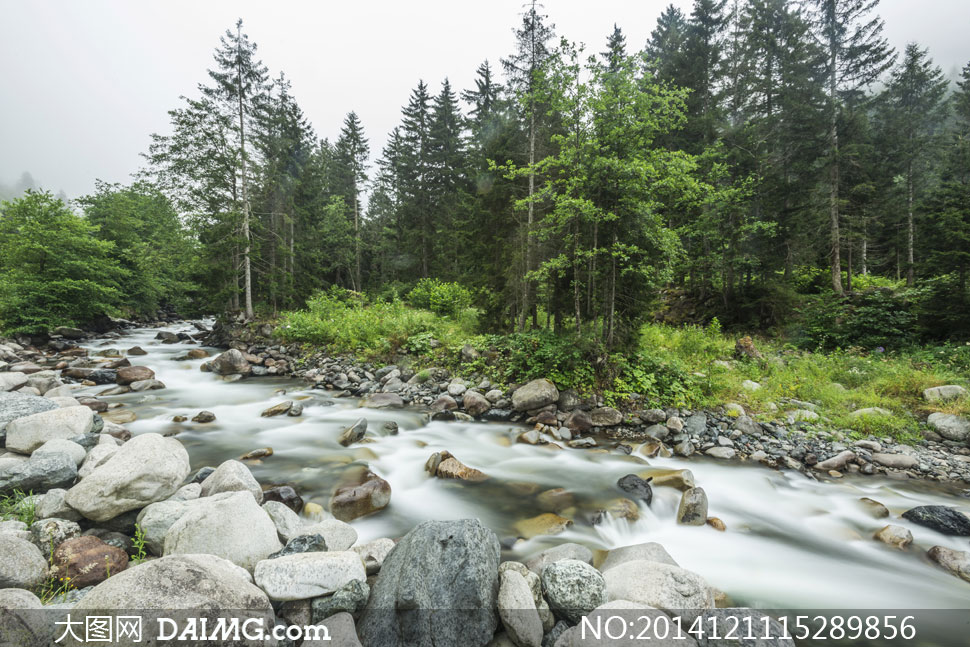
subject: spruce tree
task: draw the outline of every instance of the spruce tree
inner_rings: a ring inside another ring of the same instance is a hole
[[[350,274],[352,289],[360,291],[363,287],[361,272],[361,220],[360,195],[367,181],[367,162],[369,155],[369,144],[364,134],[363,127],[356,113],[352,111],[346,116],[339,136],[335,145],[335,159],[337,190],[343,197],[350,212],[354,235],[354,266]]]

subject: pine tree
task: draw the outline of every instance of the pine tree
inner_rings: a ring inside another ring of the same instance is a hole
[[[432,246],[434,235],[434,222],[432,216],[432,202],[429,188],[430,158],[429,144],[431,120],[431,99],[426,84],[420,80],[418,85],[412,93],[408,104],[403,110],[403,118],[400,131],[401,145],[394,160],[396,177],[400,194],[402,215],[408,237],[416,236],[416,243],[409,248],[418,250],[420,261],[417,277],[430,277]]]
[[[335,158],[338,188],[351,212],[354,236],[354,268],[350,274],[352,290],[363,290],[361,271],[361,222],[360,195],[367,181],[367,160],[369,156],[369,145],[357,114],[352,111],[346,117],[335,147]]]
[[[684,63],[684,53],[683,49],[687,28],[687,21],[682,11],[672,4],[667,6],[658,18],[656,26],[651,34],[644,51],[647,67],[657,81],[668,83],[675,83],[682,77],[682,67]]]
[[[878,78],[892,64],[890,47],[882,34],[884,23],[879,16],[870,16],[880,0],[809,0],[813,9],[812,22],[816,41],[826,54],[825,74],[828,97],[829,127],[829,176],[828,181],[831,279],[833,289],[838,295],[843,293],[841,274],[840,198],[839,119],[844,102],[855,100],[858,94]]]
[[[434,254],[436,275],[454,279],[459,275],[458,259],[459,245],[454,244],[455,238],[459,236],[459,213],[464,201],[467,158],[463,133],[463,119],[458,106],[458,101],[449,81],[445,79],[439,92],[433,100],[428,135],[428,156],[429,168],[428,187],[431,194],[433,226],[435,234]]]

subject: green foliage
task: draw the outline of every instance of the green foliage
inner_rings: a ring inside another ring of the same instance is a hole
[[[131,559],[132,563],[135,564],[142,562],[147,558],[145,533],[140,525],[136,524],[135,527],[135,533],[132,539],[132,545],[135,552]]]
[[[122,297],[120,284],[129,274],[113,259],[114,243],[97,238],[97,228],[71,211],[62,201],[47,193],[28,192],[25,196],[12,202],[0,204],[0,328],[11,333],[38,333],[60,325],[75,325],[90,322],[101,316],[115,312]]]
[[[460,284],[442,281],[435,278],[422,278],[409,293],[407,299],[412,306],[429,310],[440,315],[456,317],[469,307],[472,301],[471,293]]]
[[[907,295],[893,292],[887,289],[875,289],[842,297],[823,295],[806,300],[801,313],[803,318],[797,341],[802,347],[827,349],[856,347],[883,352],[887,349],[897,350],[913,343],[915,316],[912,303]]]
[[[606,391],[607,402],[612,405],[622,404],[624,400],[635,394],[645,396],[647,404],[651,406],[664,406],[687,407],[698,401],[700,394],[697,378],[691,375],[675,356],[638,353],[629,356],[617,356],[613,358],[614,364],[618,369],[618,375],[614,381],[612,388]]]
[[[601,356],[602,350],[596,341],[585,337],[568,334],[558,335],[546,330],[534,330],[529,332],[498,336],[490,336],[488,347],[496,352],[500,358],[496,363],[499,377],[508,381],[522,382],[545,377],[563,388],[574,388],[581,391],[590,389],[596,384],[596,372],[594,368],[597,358]]]
[[[0,495],[0,520],[5,521],[12,520],[22,522],[28,526],[32,525],[36,519],[36,507],[32,498],[32,492],[25,493],[19,490],[14,490],[11,494]]]

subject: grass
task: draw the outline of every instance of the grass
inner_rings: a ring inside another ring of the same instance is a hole
[[[5,495],[0,495],[0,521],[7,521],[11,520],[23,522],[29,528],[36,520],[36,507],[32,497],[32,492],[25,493],[19,490],[14,490],[11,494]]]

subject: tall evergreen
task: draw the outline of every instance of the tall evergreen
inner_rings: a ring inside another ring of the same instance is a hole
[[[346,116],[339,136],[335,145],[335,158],[337,190],[343,197],[350,212],[354,235],[354,267],[350,275],[352,289],[361,291],[363,287],[361,271],[361,225],[362,215],[360,205],[360,197],[367,181],[367,162],[370,151],[368,141],[364,134],[363,127],[356,113],[352,111]]]
[[[671,4],[666,7],[658,18],[657,23],[649,38],[644,51],[647,68],[657,81],[669,83],[676,83],[681,77],[682,69],[685,59],[683,48],[687,30],[687,20],[682,11],[676,5]]]

